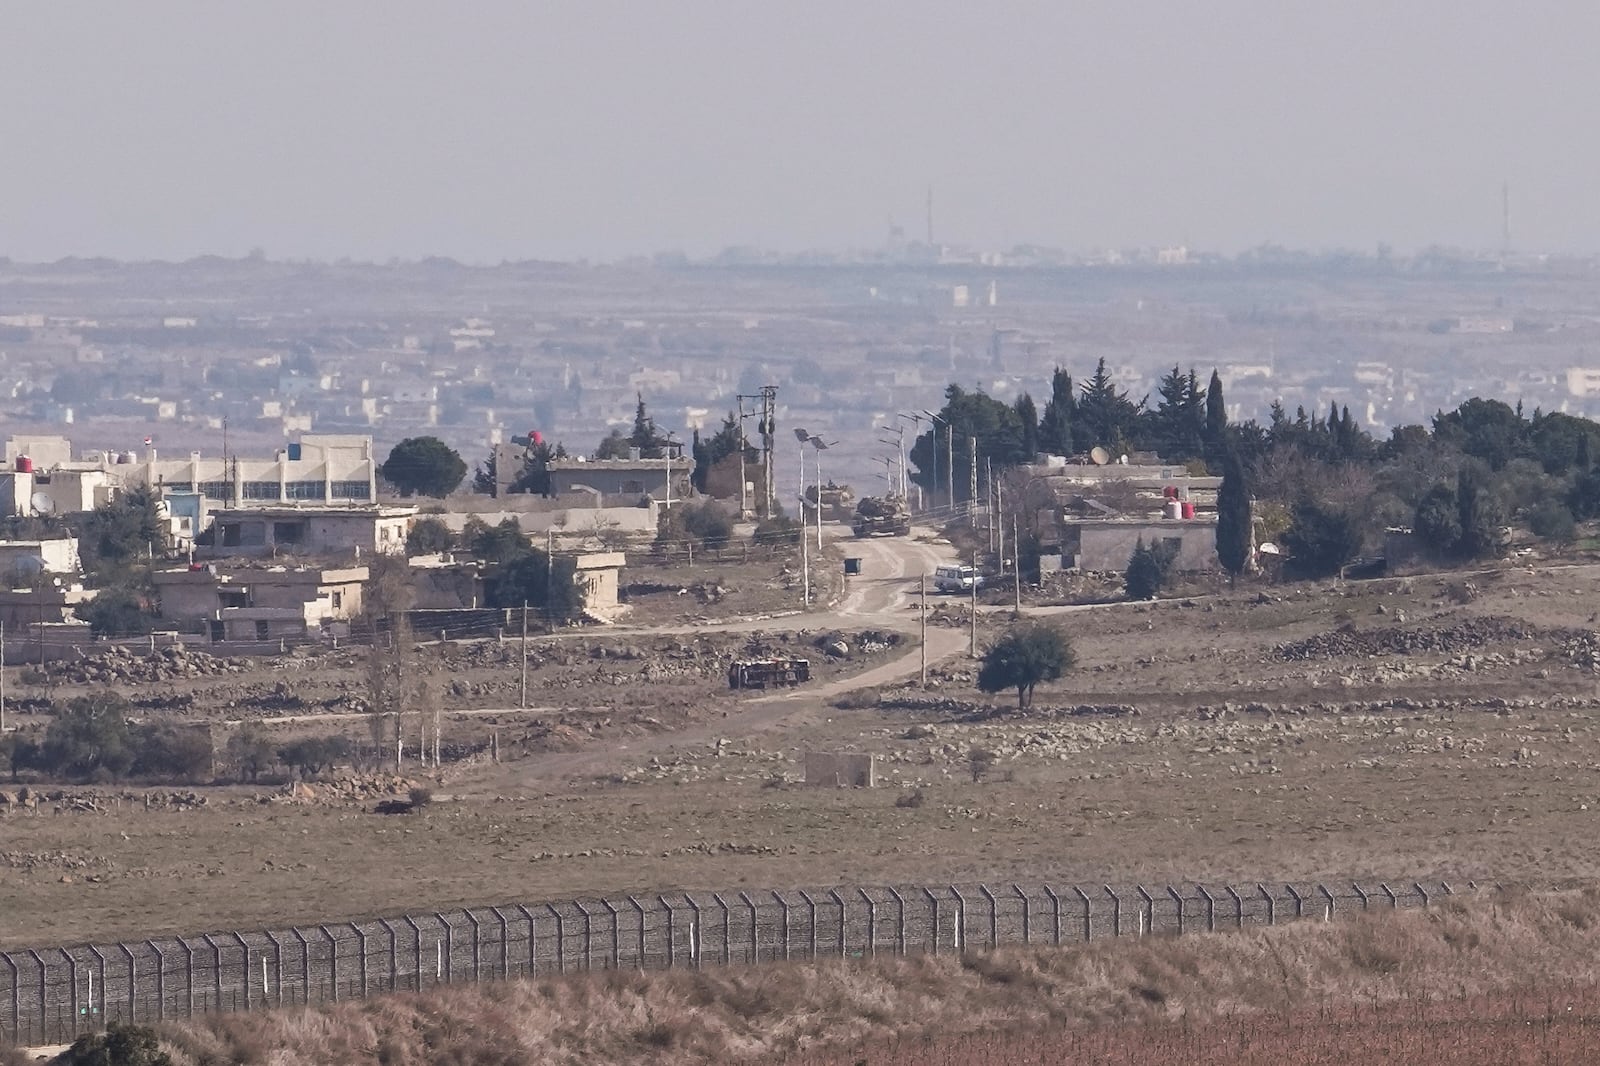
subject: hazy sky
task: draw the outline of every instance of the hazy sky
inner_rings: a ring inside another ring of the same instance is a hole
[[[6,0],[0,7],[0,256],[46,260],[69,254],[172,258],[264,248],[271,257],[605,258],[677,247],[698,255],[737,243],[793,250],[881,245],[890,216],[920,236],[926,186],[934,186],[937,237],[991,248],[1029,241],[1075,248],[1178,243],[1230,252],[1266,241],[1309,247],[1499,246],[1501,180],[1511,181],[1513,242],[1520,248],[1600,250],[1598,5],[1582,0],[1481,3],[1470,0],[1167,0],[728,2],[408,2],[219,2]]]

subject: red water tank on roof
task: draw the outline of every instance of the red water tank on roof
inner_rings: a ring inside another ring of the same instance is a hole
[[[34,463],[30,456],[23,455],[17,457],[15,461],[15,470],[18,472],[31,473],[34,471]]]
[[[1181,501],[1181,515],[1184,520],[1192,520],[1196,518],[1196,506],[1193,502],[1187,501]]]
[[[1174,500],[1178,499],[1178,490],[1176,486],[1169,485],[1164,487],[1163,492],[1163,496],[1165,500]]]

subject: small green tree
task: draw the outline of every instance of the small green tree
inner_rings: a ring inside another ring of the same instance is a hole
[[[1151,600],[1157,596],[1163,584],[1163,573],[1156,551],[1146,546],[1142,536],[1137,542],[1124,574],[1125,596],[1131,600]]]
[[[250,724],[242,727],[228,739],[226,750],[227,757],[236,774],[246,780],[253,782],[279,762],[278,754],[259,725]]]
[[[92,599],[77,605],[73,613],[79,620],[88,622],[94,635],[108,637],[142,636],[151,632],[155,619],[142,597],[134,590],[122,586],[102,590]]]
[[[72,699],[51,722],[39,753],[39,766],[45,771],[77,779],[85,779],[103,775],[114,779],[125,775],[133,766],[137,757],[136,740],[127,720],[131,707],[125,698],[113,692],[101,691]]]
[[[1576,535],[1576,524],[1570,509],[1558,499],[1547,499],[1539,504],[1528,513],[1529,529],[1542,538],[1562,543],[1572,542]]]
[[[213,752],[209,735],[199,729],[164,725],[139,728],[135,732],[137,755],[133,770],[138,775],[185,783],[196,783],[210,780]]]
[[[429,555],[449,551],[454,547],[455,538],[448,525],[440,518],[429,516],[418,518],[413,524],[406,539],[406,552],[408,556]]]
[[[1010,688],[1017,689],[1019,709],[1025,709],[1031,702],[1034,689],[1037,683],[1056,680],[1072,669],[1076,661],[1074,650],[1067,636],[1059,630],[1046,624],[1028,624],[1012,628],[988,649],[981,664],[977,680],[980,691],[993,694]]]
[[[722,507],[710,500],[701,500],[682,506],[685,533],[707,548],[721,548],[726,546],[732,535],[734,524],[732,515]]]
[[[577,618],[582,608],[582,595],[577,583],[576,561],[570,556],[551,556],[541,549],[532,549],[528,553],[493,568],[487,576],[485,583],[486,597],[490,606],[501,609],[518,609],[525,603],[536,609],[539,616],[553,625],[567,623]]]
[[[405,439],[396,444],[378,471],[403,496],[418,494],[436,497],[446,497],[459,486],[467,472],[467,465],[460,455],[436,437],[425,436]]]
[[[1461,538],[1460,510],[1455,489],[1447,484],[1437,484],[1430,489],[1418,503],[1413,519],[1412,528],[1417,541],[1431,554],[1441,558],[1452,558],[1457,553]]]
[[[1355,515],[1335,507],[1303,499],[1293,508],[1290,526],[1283,534],[1282,541],[1289,554],[1288,567],[1297,576],[1308,578],[1328,577],[1336,574],[1360,552],[1364,539],[1360,522]]]

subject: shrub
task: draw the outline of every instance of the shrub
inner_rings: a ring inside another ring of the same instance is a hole
[[[926,799],[924,791],[919,788],[907,793],[903,793],[896,797],[895,804],[896,808],[906,808],[915,809],[924,806]]]
[[[96,636],[113,637],[145,635],[152,631],[154,619],[142,597],[133,590],[119,587],[101,590],[93,599],[78,605],[74,610],[75,617],[88,623]]]
[[[1058,679],[1075,665],[1075,652],[1065,634],[1050,625],[1017,625],[986,651],[977,679],[979,689],[986,693],[994,693],[1010,688],[1017,688],[1019,709],[1027,708],[1037,683]]]
[[[1537,535],[1543,538],[1563,543],[1571,542],[1576,537],[1576,522],[1570,509],[1560,501],[1551,499],[1541,503],[1530,512],[1528,517],[1530,529]]]
[[[716,503],[706,500],[687,505],[682,508],[684,528],[689,536],[707,548],[721,548],[726,546],[732,535],[734,525],[733,516]]]
[[[147,1027],[112,1023],[104,1033],[81,1036],[53,1062],[64,1066],[172,1066],[172,1058],[160,1049],[159,1042],[154,1030]]]
[[[968,766],[972,781],[977,784],[991,771],[997,758],[994,752],[974,746],[968,753]]]

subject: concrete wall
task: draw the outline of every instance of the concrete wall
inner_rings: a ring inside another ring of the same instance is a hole
[[[804,756],[805,784],[814,786],[833,787],[849,786],[856,787],[873,787],[875,783],[875,759],[869,754],[806,752]]]
[[[19,563],[29,559],[42,559],[46,571],[55,574],[76,574],[81,568],[76,539],[60,538],[40,541],[0,541],[0,579],[9,580],[17,571]]]
[[[1175,540],[1179,549],[1175,566],[1178,571],[1214,571],[1219,565],[1216,553],[1216,529],[1214,521],[1153,520],[1148,522],[1083,523],[1075,525],[1079,535],[1076,567],[1088,571],[1120,571],[1125,569],[1140,539],[1149,547]]]

